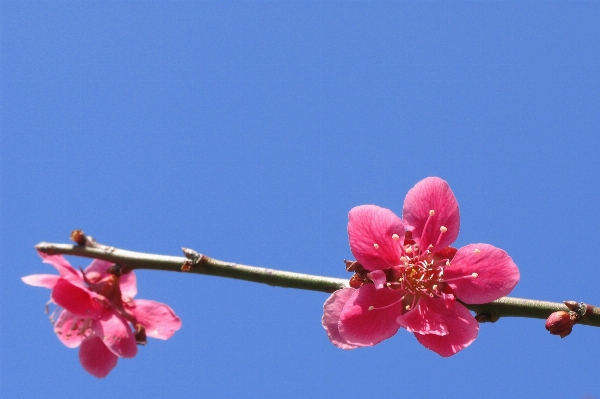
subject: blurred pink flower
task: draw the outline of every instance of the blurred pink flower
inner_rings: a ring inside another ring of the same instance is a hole
[[[351,250],[359,265],[355,265],[356,273],[351,280],[351,288],[338,290],[325,302],[322,323],[332,343],[343,349],[372,346],[394,335],[401,326],[413,333],[422,345],[444,357],[451,356],[471,344],[477,336],[479,325],[468,309],[456,299],[468,304],[483,304],[509,294],[519,281],[519,270],[506,252],[487,244],[470,244],[458,250],[450,246],[457,238],[459,231],[459,207],[454,195],[446,182],[438,177],[429,177],[419,182],[408,193],[404,203],[402,220],[390,210],[372,205],[357,206],[350,211],[348,229]]]
[[[74,269],[62,255],[49,255],[38,252],[45,263],[49,263],[58,270],[59,275],[40,274],[21,277],[26,284],[52,289],[51,302],[58,306],[51,317],[55,332],[62,343],[70,348],[80,347],[79,356],[80,361],[86,371],[99,378],[105,377],[116,366],[118,357],[130,358],[137,354],[137,343],[145,344],[146,336],[162,339],[169,339],[181,326],[181,321],[168,305],[152,301],[132,298],[137,294],[135,273],[131,272],[122,275],[114,268],[112,263],[101,260],[95,260],[82,272]]]

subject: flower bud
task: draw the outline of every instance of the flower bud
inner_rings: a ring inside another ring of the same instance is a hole
[[[551,314],[546,321],[545,326],[550,333],[554,335],[558,335],[563,338],[571,333],[572,327],[575,323],[577,319],[575,312],[558,311]]]

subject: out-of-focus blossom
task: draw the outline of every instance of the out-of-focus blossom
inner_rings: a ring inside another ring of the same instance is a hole
[[[51,317],[55,332],[60,341],[69,348],[79,347],[79,359],[85,370],[99,378],[105,377],[116,366],[118,357],[132,358],[137,352],[137,344],[145,344],[146,336],[162,339],[169,339],[181,326],[181,321],[169,306],[158,302],[140,299],[133,299],[137,293],[135,273],[131,272],[121,275],[120,269],[113,264],[102,260],[95,260],[83,271],[74,269],[62,255],[49,255],[38,252],[45,263],[49,263],[58,270],[59,275],[41,274],[25,276],[21,280],[30,285],[52,289],[50,302],[58,305]]]

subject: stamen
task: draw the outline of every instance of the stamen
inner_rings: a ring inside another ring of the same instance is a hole
[[[468,278],[476,278],[478,277],[478,273],[473,273],[468,275],[454,278],[450,279],[448,279],[442,280],[445,282],[447,282],[461,279]]]
[[[440,233],[437,240],[434,248],[438,246],[442,236],[446,231],[447,233],[447,228],[445,226],[441,226],[440,229]]]
[[[379,249],[379,245],[376,243],[374,243],[374,247],[375,249]]]
[[[433,217],[435,213],[434,209],[430,210],[428,215],[429,215],[424,226],[421,236],[421,242],[423,242],[424,236],[426,233],[428,225],[432,217]]]
[[[368,308],[369,311],[375,310],[379,310],[388,308],[395,305],[400,302],[404,299],[406,295],[404,295],[398,300],[388,305],[382,307],[378,307],[370,306]]]
[[[394,240],[399,240],[399,235],[397,234],[393,234],[392,237]]]
[[[478,249],[476,249],[475,248],[474,253],[478,255],[479,254],[482,252]]]

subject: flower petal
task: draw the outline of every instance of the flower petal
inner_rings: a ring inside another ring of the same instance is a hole
[[[424,251],[430,244],[435,245],[438,250],[448,246],[454,242],[459,235],[460,220],[458,203],[447,182],[437,177],[429,177],[420,181],[408,192],[404,202],[403,221],[414,228],[412,236]],[[440,242],[436,245],[442,225],[448,229],[442,236]],[[434,210],[434,214],[427,225],[427,231],[423,231],[428,218],[430,210]]]
[[[62,310],[54,324],[54,331],[57,335],[58,339],[66,346],[70,348],[77,348],[85,337],[84,333],[86,332],[81,330],[88,319],[86,319],[75,315],[67,310]]]
[[[38,251],[39,256],[42,258],[44,263],[47,263],[55,267],[61,276],[65,277],[68,276],[72,276],[77,277],[81,279],[79,272],[73,268],[67,260],[61,255],[49,255],[42,252]]]
[[[520,276],[518,268],[506,252],[489,244],[470,244],[458,250],[450,265],[444,271],[444,280],[458,279],[447,283],[457,297],[466,303],[473,304],[487,303],[509,294],[519,281]],[[478,273],[476,278],[470,277],[472,273]],[[470,276],[464,279],[459,277]]]
[[[342,339],[351,344],[361,346],[372,346],[394,335],[400,327],[396,320],[402,312],[401,292],[387,288],[378,290],[371,284],[365,284],[354,292],[343,308],[339,322],[339,332]],[[372,305],[373,309],[369,310]]]
[[[351,250],[357,261],[368,271],[383,270],[399,264],[399,260],[402,255],[402,248],[405,230],[401,219],[390,210],[373,205],[364,205],[353,208],[349,213],[348,231]],[[399,238],[393,239],[394,233]]]
[[[175,331],[179,330],[181,326],[181,320],[170,307],[165,304],[149,300],[138,299],[134,301],[133,307],[126,307],[134,315],[138,322],[144,326],[146,330],[146,335],[153,338],[163,339],[167,339],[171,338]]]
[[[114,262],[109,262],[104,260],[98,259],[94,259],[90,264],[85,270],[85,274],[92,273],[97,273],[100,275],[100,279],[106,277],[107,273],[106,270],[114,265]]]
[[[120,276],[120,289],[122,294],[132,299],[137,294],[136,279],[134,272],[131,271]],[[98,281],[102,279],[107,276],[107,269],[111,267],[116,264],[114,262],[110,262],[98,259],[94,259],[92,262],[85,270],[86,275],[96,274],[97,278],[94,281]]]
[[[115,355],[127,358],[134,357],[137,353],[137,346],[135,338],[127,322],[120,316],[115,313],[111,312],[104,315],[101,319],[94,321],[92,327],[96,335],[100,337],[104,343]]]
[[[433,298],[422,296],[419,300],[415,308],[398,317],[397,321],[401,326],[405,328],[410,332],[422,334],[433,334],[442,336],[448,334],[448,330],[443,318],[438,311],[441,306],[445,308],[445,303],[443,299]]]
[[[360,345],[354,345],[347,342],[342,338],[339,332],[338,325],[341,313],[345,304],[356,290],[352,288],[344,288],[336,291],[328,298],[323,307],[324,312],[322,319],[322,324],[331,342],[339,348],[348,350],[360,347]]]
[[[76,315],[86,317],[98,317],[102,314],[103,308],[102,304],[99,302],[96,294],[82,287],[72,284],[72,282],[61,276],[56,283],[52,291],[51,298],[56,304]]]
[[[374,284],[376,289],[380,289],[383,288],[387,280],[387,277],[384,271],[380,270],[376,270],[367,274],[368,278],[373,281]]]
[[[423,334],[415,333],[415,336],[422,345],[443,357],[448,357],[453,355],[470,345],[477,337],[479,325],[466,307],[460,303],[456,303],[450,310],[443,305],[443,301],[439,301],[441,304],[436,311],[442,318],[448,329],[448,334],[442,336],[434,334]]]
[[[52,289],[60,277],[59,275],[40,274],[31,275],[25,276],[21,278],[24,283],[32,286],[41,287]]]
[[[131,271],[121,275],[120,278],[120,287],[122,295],[127,296],[130,298],[134,298],[137,294],[136,277],[135,272]]]
[[[85,370],[96,377],[101,378],[106,377],[109,373],[117,364],[118,357],[109,350],[103,342],[101,338],[93,334],[81,342],[79,354],[80,361]]]

